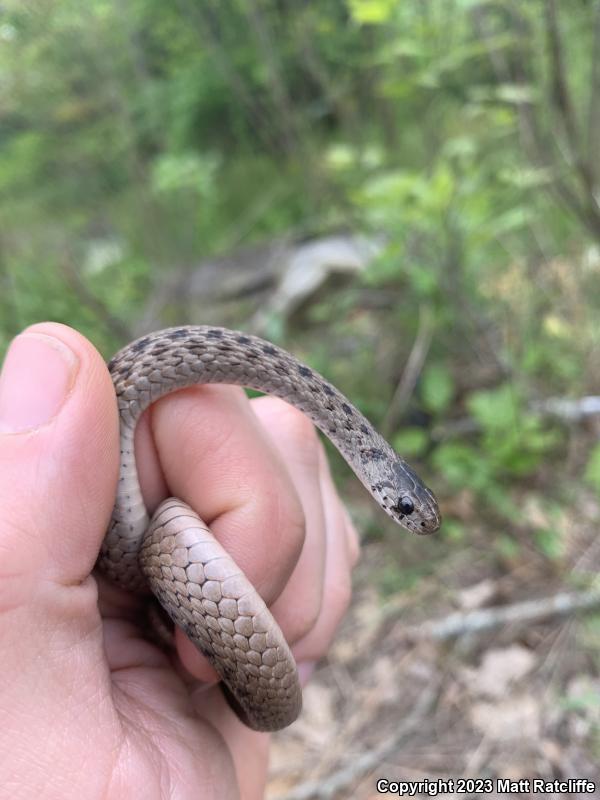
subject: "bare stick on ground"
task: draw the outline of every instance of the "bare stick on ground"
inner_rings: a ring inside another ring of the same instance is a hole
[[[456,612],[437,620],[425,621],[417,626],[407,628],[404,633],[409,639],[432,639],[441,641],[467,634],[471,634],[494,629],[509,624],[522,624],[539,621],[552,616],[562,616],[576,612],[589,610],[600,606],[600,589],[583,592],[561,592],[548,597],[501,606],[492,607],[465,612]]]

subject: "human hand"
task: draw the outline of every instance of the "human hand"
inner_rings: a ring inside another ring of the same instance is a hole
[[[136,625],[140,600],[90,575],[112,510],[118,467],[118,425],[113,387],[103,360],[86,339],[66,326],[46,322],[30,328],[12,343],[0,380],[0,642],[4,667],[0,698],[0,797],[89,798],[261,798],[264,790],[269,737],[243,727],[223,699],[212,669],[180,630],[176,632],[176,656],[171,657],[144,639]],[[151,510],[169,493],[179,497],[196,509],[257,588],[278,620],[305,677],[326,650],[350,597],[350,571],[358,556],[357,536],[333,486],[322,447],[308,419],[281,401],[266,397],[250,401],[235,387],[207,386],[180,391],[156,403],[141,420],[136,436],[136,450],[145,500]]]

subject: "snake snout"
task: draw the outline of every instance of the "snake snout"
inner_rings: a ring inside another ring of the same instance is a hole
[[[423,484],[415,490],[418,497],[419,505],[418,522],[415,518],[415,527],[412,529],[418,534],[424,535],[432,533],[438,530],[441,524],[441,514],[436,499],[430,490]]]

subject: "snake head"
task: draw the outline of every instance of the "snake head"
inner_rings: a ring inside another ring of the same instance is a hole
[[[418,535],[425,535],[435,532],[441,525],[441,516],[436,498],[433,494],[404,460],[397,456],[391,467],[389,478],[382,480],[371,486],[371,490],[377,501],[391,518],[401,526]]]

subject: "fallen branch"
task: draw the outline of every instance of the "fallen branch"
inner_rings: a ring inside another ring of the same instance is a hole
[[[329,800],[347,787],[354,784],[365,775],[374,770],[381,767],[382,763],[400,746],[406,737],[422,724],[422,719],[432,711],[441,693],[441,681],[434,681],[424,689],[412,710],[398,727],[395,734],[382,745],[357,757],[349,757],[348,761],[337,771],[325,779],[308,781],[297,787],[288,794],[279,796],[274,800]]]
[[[575,399],[567,398],[550,398],[532,403],[531,408],[534,412],[550,415],[569,422],[578,422],[588,417],[600,414],[600,396],[595,396],[591,395]]]
[[[435,325],[434,315],[430,306],[421,306],[419,313],[418,330],[404,370],[390,403],[382,424],[382,432],[386,436],[395,430],[403,414],[414,391],[416,384],[424,366],[430,347]]]
[[[591,417],[600,415],[600,396],[591,395],[578,398],[550,398],[531,402],[527,408],[530,412],[557,419],[566,423],[579,423]],[[446,439],[476,434],[480,432],[481,426],[475,419],[468,417],[462,417],[435,427],[432,431],[432,440],[437,441],[442,441]]]
[[[493,607],[464,612],[456,612],[438,620],[426,621],[403,631],[404,636],[412,640],[434,640],[441,641],[460,636],[495,629],[508,624],[521,624],[535,622],[554,616],[564,616],[577,611],[583,611],[600,607],[600,590],[591,590],[584,592],[561,592],[549,597],[516,603],[510,605]]]

